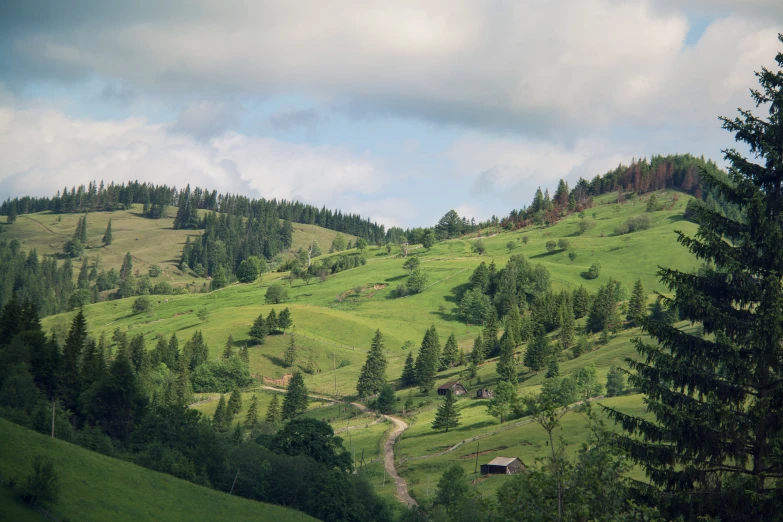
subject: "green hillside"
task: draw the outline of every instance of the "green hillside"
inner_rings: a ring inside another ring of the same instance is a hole
[[[356,381],[375,329],[384,333],[389,379],[398,379],[407,353],[401,346],[412,340],[416,349],[429,325],[436,325],[442,345],[449,334],[454,333],[462,350],[469,352],[480,327],[462,322],[456,297],[479,263],[494,261],[500,270],[512,255],[525,255],[531,263],[544,265],[550,273],[553,290],[574,289],[581,285],[593,293],[611,278],[624,284],[629,291],[640,278],[651,302],[655,292],[665,292],[656,275],[659,264],[687,270],[697,268],[698,262],[676,242],[675,229],[692,235],[697,227],[682,218],[689,196],[671,191],[655,194],[665,211],[645,213],[647,196],[617,204],[613,194],[597,198],[595,207],[585,210],[585,217],[596,225],[580,235],[578,215],[572,214],[551,227],[529,227],[512,232],[487,231],[480,236],[440,242],[429,249],[414,245],[409,255],[418,257],[428,278],[426,289],[420,294],[396,299],[394,289],[408,278],[399,248],[365,248],[366,265],[335,274],[324,280],[286,282],[291,299],[282,305],[264,305],[265,288],[288,274],[270,273],[254,284],[234,285],[212,293],[175,296],[152,296],[153,308],[149,314],[131,315],[132,298],[89,305],[85,309],[91,335],[110,334],[117,328],[131,335],[143,334],[150,348],[156,336],[176,334],[182,343],[200,329],[209,346],[210,358],[217,358],[230,334],[238,346],[249,343],[248,330],[256,316],[289,307],[294,321],[298,360],[294,369],[283,367],[282,359],[293,331],[268,337],[265,345],[250,347],[250,371],[256,377],[278,378],[303,366],[305,359],[315,361],[314,373],[304,376],[310,392],[338,397],[355,394]],[[419,500],[426,497],[427,483],[436,483],[446,462],[457,461],[473,474],[475,441],[448,453],[432,456],[465,440],[480,437],[481,463],[495,456],[512,454],[532,463],[546,452],[540,427],[526,419],[500,426],[498,420],[487,413],[486,401],[465,398],[458,402],[463,415],[462,427],[447,433],[436,432],[430,428],[437,399],[434,393],[424,398],[417,389],[397,391],[399,406],[413,393],[414,409],[410,418],[411,426],[397,447],[398,468]],[[606,345],[597,344],[597,336],[590,336],[592,350],[576,359],[561,361],[560,376],[565,376],[587,365],[596,365],[600,382],[605,382],[607,370],[635,353],[629,339],[639,335],[638,328],[621,332]],[[390,485],[376,451],[369,459],[368,474],[381,496],[394,497],[394,486]],[[584,439],[584,417],[571,412],[563,419],[563,433],[573,452]],[[363,440],[362,446],[380,447],[387,429],[369,419],[354,433]],[[472,395],[478,387],[493,387],[498,379],[493,360],[479,367],[477,378],[466,383]],[[617,236],[615,229],[639,214],[650,216],[649,229]],[[538,392],[544,372],[521,376],[520,395]],[[44,318],[44,327],[65,334],[73,313]],[[610,399],[607,403],[639,413],[643,405],[639,395]],[[338,430],[343,427],[337,407],[315,409]],[[438,374],[436,385],[459,378],[460,368],[452,368]],[[479,490],[493,491],[505,479],[495,478],[475,483]],[[548,251],[545,243],[562,239],[570,241],[570,250]],[[587,269],[597,261],[602,266],[599,278],[586,280]],[[214,411],[215,403],[206,402],[196,407],[208,415]],[[474,247],[479,238],[487,250],[480,256]],[[354,447],[353,433],[342,432],[348,446]],[[296,234],[303,234],[302,225],[296,225]],[[579,320],[576,329],[581,331],[584,320]],[[576,253],[573,263],[567,252]],[[207,310],[205,319],[197,312]],[[244,404],[252,393],[246,391]]]
[[[134,268],[145,274],[151,265],[158,264],[163,271],[158,280],[165,280],[173,284],[187,284],[204,282],[191,273],[183,273],[178,267],[186,239],[199,237],[201,230],[174,230],[173,225],[176,208],[168,210],[167,216],[159,219],[148,219],[141,215],[142,205],[133,205],[129,210],[109,212],[90,212],[87,216],[87,247],[84,255],[99,259],[99,268],[107,270],[114,268],[119,270],[127,251],[133,255]],[[61,253],[64,245],[73,235],[82,213],[56,214],[48,212],[21,215],[13,226],[4,227],[4,239],[10,241],[14,239],[20,241],[22,250],[36,249],[40,255]],[[337,232],[313,225],[295,223],[292,247],[282,255],[289,257],[300,248],[317,241],[323,250],[327,252]],[[112,222],[113,242],[108,246],[103,246],[101,241],[110,218]],[[344,234],[346,241],[356,241],[354,236]],[[81,258],[74,259],[77,274]],[[199,217],[209,211],[200,210]]]
[[[60,477],[61,490],[60,498],[53,511],[54,515],[62,519],[86,521],[159,520],[225,520],[252,521],[279,520],[315,520],[299,512],[268,504],[260,503],[229,495],[119,460],[110,458],[62,441],[50,438],[0,419],[0,473],[4,477],[22,477],[28,474],[34,456],[43,455],[52,458]],[[0,502],[0,520],[44,520],[39,515],[13,502]]]

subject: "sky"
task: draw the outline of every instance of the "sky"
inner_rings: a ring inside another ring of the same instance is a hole
[[[179,187],[194,186],[257,197],[293,199],[361,215],[388,226],[431,226],[450,209],[480,221],[529,204],[537,187],[554,189],[561,177],[572,183],[650,154],[691,153],[722,161],[722,149],[734,146],[733,136],[721,129],[718,116],[733,116],[738,107],[753,108],[748,89],[757,85],[753,71],[775,67],[775,55],[783,49],[776,36],[783,31],[783,2],[776,0],[509,0],[379,1],[139,0],[124,3],[95,0],[0,1],[0,199],[22,195],[53,196],[57,190],[95,180],[116,181],[140,180]]]

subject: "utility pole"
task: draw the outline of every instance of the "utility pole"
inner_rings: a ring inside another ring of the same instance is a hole
[[[474,471],[474,473],[477,473],[478,469],[478,465],[479,449],[480,442],[477,441],[476,460]]]
[[[52,415],[51,434],[51,438],[55,438],[55,410],[56,400],[53,400],[52,405]]]

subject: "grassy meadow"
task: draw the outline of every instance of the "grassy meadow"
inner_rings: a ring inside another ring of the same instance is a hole
[[[289,307],[295,326],[283,335],[270,335],[264,345],[249,347],[251,372],[257,377],[279,378],[292,370],[282,365],[282,355],[293,337],[298,350],[297,368],[310,358],[315,364],[314,373],[304,375],[310,392],[339,398],[355,394],[355,384],[376,328],[384,334],[389,380],[399,379],[407,352],[402,347],[407,340],[418,346],[428,326],[435,324],[442,345],[452,332],[467,353],[480,327],[465,324],[459,317],[457,298],[478,263],[494,261],[501,269],[511,255],[521,255],[548,268],[554,290],[584,287],[593,293],[610,278],[623,282],[630,292],[636,279],[641,279],[652,303],[655,292],[667,292],[657,279],[658,265],[688,270],[698,268],[698,261],[676,242],[676,229],[692,236],[697,227],[681,217],[690,197],[670,190],[655,194],[667,210],[652,213],[649,229],[617,236],[614,229],[645,210],[647,196],[616,204],[616,195],[603,196],[585,213],[596,225],[579,236],[579,217],[573,214],[551,227],[532,227],[480,237],[487,250],[481,256],[474,249],[478,236],[439,242],[429,250],[416,246],[409,255],[418,256],[429,281],[423,293],[396,299],[393,290],[407,278],[399,248],[368,247],[364,252],[368,264],[330,276],[326,281],[287,282],[290,299],[284,305],[265,305],[266,287],[287,274],[267,274],[252,284],[236,284],[212,293],[151,297],[153,308],[149,314],[131,314],[132,298],[89,305],[85,309],[90,330],[97,338],[103,331],[109,336],[117,328],[131,336],[142,333],[151,349],[157,336],[177,335],[181,346],[196,330],[202,330],[212,358],[218,357],[231,334],[237,347],[248,343],[248,330],[256,316]],[[475,464],[476,441],[439,456],[431,456],[465,440],[480,436],[480,464],[498,455],[520,457],[528,466],[547,451],[543,430],[532,421],[516,419],[503,425],[487,414],[485,401],[467,398],[459,400],[463,426],[445,434],[430,429],[437,401],[434,392],[425,398],[417,390],[401,389],[397,391],[399,411],[410,393],[414,398],[414,411],[409,414],[410,429],[404,433],[397,449],[401,473],[417,497],[424,498],[429,480],[430,496],[445,464],[459,461],[472,475]],[[592,350],[576,359],[560,362],[561,377],[589,364],[594,364],[603,383],[609,368],[635,353],[629,340],[641,334],[637,328],[621,332],[606,345],[597,344],[597,336],[591,336]],[[340,432],[352,448],[362,440],[366,461],[379,457],[368,448],[378,447],[389,425],[372,423],[370,415],[364,428]],[[583,415],[571,412],[564,417],[562,434],[572,453],[586,437]],[[480,366],[477,378],[466,383],[472,396],[479,387],[493,387],[497,380],[494,360]],[[169,231],[183,236],[161,259],[139,250],[139,255],[162,265],[168,271],[175,269],[167,259],[178,259],[185,232]],[[599,401],[628,411],[643,412],[643,404],[640,396],[627,396]],[[371,462],[367,469],[382,496],[393,496],[393,486],[384,480],[381,464]],[[294,245],[310,233],[328,251],[328,231],[295,224]],[[312,409],[307,415],[323,415],[338,430],[346,427],[335,405]],[[43,319],[44,328],[65,335],[73,312]],[[544,377],[540,374],[520,374],[519,394],[536,393]],[[547,252],[546,241],[568,239],[577,258],[572,262],[565,251]],[[459,367],[439,373],[435,386],[459,378]],[[478,490],[491,492],[505,479],[476,480]],[[263,414],[270,395],[247,391],[243,396],[243,412],[252,393],[257,393]],[[595,261],[601,264],[600,276],[590,281],[583,276]],[[91,237],[105,216],[89,214]],[[216,402],[194,406],[207,415],[213,413]],[[115,238],[120,238],[122,222],[114,213]],[[136,216],[130,218],[143,229],[150,221]],[[25,222],[45,216],[20,218],[22,226],[32,226]],[[583,320],[576,322],[579,334]]]

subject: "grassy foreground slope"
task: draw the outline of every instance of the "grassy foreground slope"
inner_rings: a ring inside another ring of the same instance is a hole
[[[157,520],[161,521],[210,520],[262,521],[269,520],[315,520],[297,511],[232,496],[179,479],[89,451],[75,445],[51,438],[0,419],[0,473],[5,477],[22,477],[27,475],[34,455],[44,455],[52,458],[60,477],[61,490],[60,499],[53,510],[57,517],[83,521]]]

